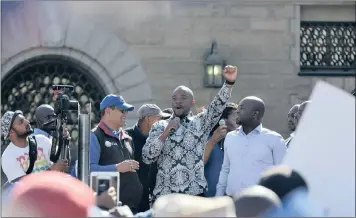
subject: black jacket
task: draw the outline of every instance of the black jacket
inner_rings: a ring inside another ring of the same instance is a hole
[[[147,136],[143,135],[141,131],[136,124],[134,127],[129,128],[125,130],[130,137],[132,138],[134,147],[134,156],[135,160],[139,162],[139,166],[140,166],[139,170],[137,171],[140,181],[143,186],[143,200],[142,204],[147,204],[145,201],[146,200],[148,201],[149,194],[152,194],[153,189],[154,189],[157,171],[157,167],[156,163],[149,165],[145,164],[142,159],[142,149],[146,142]],[[146,208],[144,207],[146,206],[142,205],[143,209]]]
[[[120,139],[107,130],[105,126],[100,124],[96,128],[92,130],[97,137],[101,148],[100,158],[99,161],[99,165],[108,165],[117,164],[125,160],[133,159],[134,157],[132,142],[132,139],[123,131]],[[141,201],[143,189],[136,172],[127,172],[125,173],[120,173],[120,183],[119,198],[123,205],[128,205],[133,211],[137,210]],[[110,144],[110,146],[107,145]]]

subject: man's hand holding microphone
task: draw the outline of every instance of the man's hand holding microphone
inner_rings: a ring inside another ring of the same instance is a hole
[[[165,142],[166,138],[173,135],[175,131],[179,128],[180,124],[180,119],[179,117],[175,117],[175,118],[170,120],[164,131],[159,138],[162,142]]]

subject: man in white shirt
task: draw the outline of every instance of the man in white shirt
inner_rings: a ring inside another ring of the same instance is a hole
[[[289,143],[290,143],[292,138],[294,137],[294,133],[296,129],[296,122],[295,118],[299,108],[300,104],[295,104],[289,111],[287,116],[288,122],[288,129],[289,129],[291,133],[289,138],[285,141],[287,148],[289,147]]]
[[[264,115],[265,109],[264,101],[254,96],[243,98],[239,104],[237,124],[241,126],[236,131],[232,131],[227,134],[224,144],[224,159],[217,186],[216,196],[221,196],[225,195],[232,196],[240,193],[243,189],[258,183],[261,173],[272,166],[280,164],[286,152],[286,148],[283,137],[278,133],[262,127],[261,121]]]
[[[24,176],[25,176],[30,165],[30,160],[29,156],[30,148],[29,144],[30,142],[29,136],[34,132],[28,120],[23,115],[22,111],[7,111],[1,119],[1,132],[4,136],[5,140],[9,138],[11,142],[7,147],[2,155],[2,168],[10,183],[11,182]],[[63,171],[67,169],[68,165],[66,161],[59,161],[56,163],[52,164],[49,157],[50,156],[51,142],[48,138],[42,135],[35,136],[35,141],[37,145],[37,158],[35,162],[31,173],[34,173],[49,170]]]

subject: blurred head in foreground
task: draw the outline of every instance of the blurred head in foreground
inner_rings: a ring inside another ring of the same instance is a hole
[[[161,197],[157,199],[153,206],[153,217],[236,217],[235,212],[235,207],[232,198],[228,197],[205,198],[201,197],[194,196],[181,194],[170,194]]]
[[[88,217],[90,209],[95,206],[95,197],[93,192],[86,184],[63,173],[52,171],[40,172],[42,173],[31,174],[25,177],[21,181],[21,185],[15,187],[11,196],[8,210],[5,216],[16,217],[46,217],[50,218],[55,217]]]
[[[259,182],[259,185],[263,186],[271,190],[277,194],[279,198],[283,200],[284,197],[291,192],[296,189],[302,187],[308,189],[307,183],[306,182],[302,176],[297,172],[286,166],[281,165],[272,168],[266,171],[262,176]]]
[[[268,210],[274,208],[279,208],[281,204],[279,197],[272,191],[262,186],[256,185],[245,189],[238,195],[234,196],[234,199],[236,214],[237,217],[255,217],[259,216],[264,213]]]
[[[272,208],[262,215],[262,217],[328,217],[328,209],[323,206],[317,202],[312,201],[309,197],[308,191],[304,187],[298,188],[286,195],[282,201],[283,207],[277,208]]]

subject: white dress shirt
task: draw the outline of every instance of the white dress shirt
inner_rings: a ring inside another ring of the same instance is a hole
[[[224,147],[224,159],[217,186],[216,196],[220,196],[227,195],[231,196],[239,193],[245,188],[257,184],[262,172],[275,165],[279,165],[281,163],[286,151],[286,146],[283,138],[280,134],[265,128],[263,128],[261,124],[247,135],[243,131],[242,127],[240,127],[235,131],[229,132],[225,138]]]

